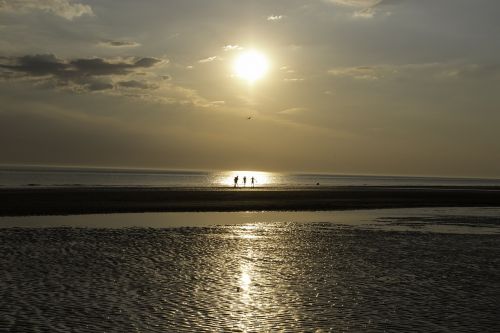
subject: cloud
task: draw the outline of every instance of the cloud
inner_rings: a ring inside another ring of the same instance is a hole
[[[134,89],[157,89],[160,87],[156,84],[147,82],[148,81],[129,80],[127,81],[121,81],[117,82],[117,85],[121,87],[129,88]]]
[[[113,88],[112,79],[115,76],[121,76],[135,73],[139,70],[149,69],[166,61],[164,60],[150,57],[121,59],[85,58],[69,60],[65,60],[58,58],[52,54],[43,54],[39,55],[27,55],[19,57],[5,57],[0,59],[0,72],[10,73],[10,78],[36,79],[50,85],[78,90],[99,91]]]
[[[206,63],[215,61],[215,60],[219,58],[216,56],[210,56],[212,57],[205,58],[198,61],[200,63]]]
[[[241,50],[244,48],[238,45],[229,45],[231,44],[223,46],[223,50],[227,52],[228,51],[234,51]]]
[[[474,64],[458,62],[434,62],[432,63],[402,64],[396,65],[378,65],[350,67],[339,67],[328,70],[327,74],[341,78],[347,78],[357,80],[372,81],[386,79],[425,80],[449,80],[458,79],[462,80],[485,79],[496,80],[500,79],[500,64]]]
[[[93,15],[92,8],[88,5],[86,5],[69,0],[0,0],[0,11],[15,13],[24,13],[32,11],[44,11],[64,18],[68,20],[72,20],[75,18],[85,15]]]
[[[328,2],[339,5],[350,7],[357,8],[353,15],[354,17],[365,18],[372,18],[376,13],[381,6],[400,2],[403,0],[325,0]]]
[[[365,7],[363,8],[375,6],[384,1],[382,0],[328,0],[328,2],[341,5],[352,7]]]
[[[500,80],[500,64],[468,64],[460,66],[452,66],[445,69],[441,71],[439,77],[443,78],[458,79],[464,79],[481,80],[485,79]]]
[[[136,42],[130,41],[125,41],[109,40],[105,40],[98,43],[102,46],[113,47],[135,47],[140,46],[140,44]]]
[[[17,57],[4,58],[4,62],[7,58],[7,63],[0,63],[0,68],[8,69],[13,71],[22,72],[28,75],[36,76],[47,75],[52,75],[62,77],[67,77],[91,75],[124,75],[136,69],[151,67],[164,61],[163,60],[150,57],[115,60],[110,60],[102,58],[84,58],[71,60],[67,61],[59,58],[52,54],[42,54],[40,55],[28,55]]]
[[[112,83],[103,81],[102,81],[97,80],[92,82],[88,82],[85,84],[85,88],[90,91],[99,91],[112,89],[114,86]]]
[[[382,74],[380,67],[368,66],[360,66],[356,67],[348,67],[329,69],[328,74],[339,77],[348,77],[353,79],[362,80],[378,80]]]
[[[41,76],[54,74],[55,75],[64,72],[68,65],[61,60],[57,58],[52,54],[43,54],[41,55],[29,55],[23,56],[16,58],[4,58],[3,61],[7,60],[7,63],[0,63],[0,68],[8,69],[15,72],[22,72],[28,75],[33,76]]]
[[[268,16],[267,19],[269,21],[278,21],[283,19],[285,17],[282,15],[270,15],[272,16]]]
[[[162,73],[155,73],[156,68],[169,61],[165,59],[161,59],[150,57],[134,58],[94,58],[62,59],[52,54],[43,54],[41,55],[28,55],[17,57],[0,57],[0,80],[17,80],[41,88],[75,92],[77,93],[104,92],[108,95],[119,96],[156,103],[185,106],[191,106],[205,108],[219,108],[223,106],[222,101],[211,101],[199,95],[197,91],[174,84],[169,76]]]
[[[124,75],[136,69],[151,67],[162,61],[156,58],[141,58],[132,62],[123,62],[125,61],[114,62],[101,58],[91,58],[89,59],[78,59],[70,61],[66,72],[64,73],[71,75],[75,73],[78,75],[91,75],[95,76],[108,75]]]
[[[285,115],[290,115],[302,113],[307,111],[307,109],[302,107],[292,107],[294,108],[290,108],[283,110],[279,111],[278,114]]]

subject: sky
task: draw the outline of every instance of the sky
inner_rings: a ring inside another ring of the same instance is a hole
[[[500,177],[500,0],[278,0],[268,1],[200,0],[142,1],[120,0],[0,0],[0,164],[61,165],[175,169],[297,171],[358,174]],[[250,82],[236,74],[234,64],[238,58],[255,49],[267,59],[268,67],[263,78]]]

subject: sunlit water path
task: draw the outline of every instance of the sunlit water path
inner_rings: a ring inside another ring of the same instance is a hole
[[[240,213],[186,214],[181,219],[179,213],[159,214],[121,214],[108,216],[0,218],[0,240],[0,331],[103,332],[192,332],[215,331],[258,332],[284,330],[288,331],[377,332],[499,332],[498,299],[500,292],[500,210],[496,208],[459,209],[442,208],[438,209],[385,210],[352,212],[301,213]],[[24,228],[13,227],[17,223]]]

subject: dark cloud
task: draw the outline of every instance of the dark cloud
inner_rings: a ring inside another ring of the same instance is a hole
[[[95,82],[90,82],[85,85],[86,88],[90,91],[99,91],[112,89],[114,87],[112,83],[108,82],[100,81],[93,81]]]
[[[52,54],[42,54],[40,55],[29,55],[18,57],[4,57],[0,59],[0,77],[12,77],[12,73],[18,73],[25,77],[49,77],[56,80],[57,86],[77,85],[90,91],[96,91],[109,89],[113,88],[112,83],[105,78],[117,75],[125,75],[130,74],[142,69],[150,68],[164,61],[163,60],[151,57],[135,58],[128,60],[121,60],[115,61],[102,58],[95,58],[66,60],[60,59]],[[150,88],[154,88],[154,85],[145,83],[140,88],[145,89]]]
[[[124,75],[136,70],[143,68],[149,68],[162,62],[161,59],[149,57],[140,58],[129,61],[124,60],[118,61],[113,61],[101,58],[78,59],[67,61],[58,58],[52,54],[44,54],[40,55],[28,55],[15,58],[3,58],[4,63],[0,63],[0,67],[12,71],[22,72],[29,76],[52,75],[58,77],[113,75]]]
[[[68,65],[58,59],[52,54],[46,54],[42,55],[27,55],[12,59],[13,58],[4,58],[3,60],[9,62],[5,64],[0,64],[0,68],[4,68],[13,71],[22,72],[28,75],[33,76],[58,75],[65,71]]]
[[[118,86],[126,88],[145,89],[157,89],[158,85],[150,83],[143,81],[131,80],[127,80],[129,81],[121,81],[117,83]]]
[[[102,58],[92,58],[90,59],[80,59],[74,60],[69,63],[70,71],[75,70],[81,74],[86,75],[124,75],[136,69],[151,67],[161,62],[162,60],[155,58],[141,58],[132,63],[126,62],[111,62]]]
[[[145,68],[154,66],[155,65],[162,61],[162,60],[155,58],[150,57],[146,57],[138,60],[136,62],[134,65],[134,66],[139,67],[145,67]]]

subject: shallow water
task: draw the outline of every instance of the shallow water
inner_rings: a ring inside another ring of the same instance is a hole
[[[348,175],[304,173],[288,173],[253,171],[203,171],[173,170],[123,169],[71,167],[0,166],[0,187],[33,187],[40,186],[44,187],[63,186],[67,187],[82,186],[106,186],[185,187],[203,188],[212,187],[232,187],[234,183],[234,177],[239,176],[238,187],[244,187],[243,177],[247,177],[247,187],[251,187],[251,178],[255,177],[255,187],[276,187],[283,188],[306,187],[317,187],[316,183],[322,186],[500,186],[500,179],[457,178],[402,176]]]
[[[283,223],[292,222],[296,223],[327,222],[333,226],[338,225],[363,229],[369,229],[391,231],[410,231],[452,233],[473,234],[500,234],[500,207],[438,207],[433,208],[374,209],[370,210],[330,211],[262,211],[230,212],[189,212],[143,213],[95,214],[84,215],[52,216],[0,217],[0,228],[11,227],[74,227],[105,228],[127,228],[134,227],[145,228],[201,227],[206,226],[266,223],[274,222]]]
[[[406,218],[401,210],[366,211],[361,213],[374,218],[351,223],[344,216],[343,223],[266,221],[251,218],[242,223],[164,228],[0,228],[0,331],[105,332],[279,331],[428,332],[499,332],[498,301],[500,293],[500,236],[494,231],[500,224],[495,208],[475,214],[453,215],[453,209],[438,210],[438,214],[413,210],[407,211]],[[470,228],[491,230],[482,234],[463,232],[422,232],[423,226],[454,222],[458,228],[464,223]],[[408,229],[394,231],[393,227]]]

